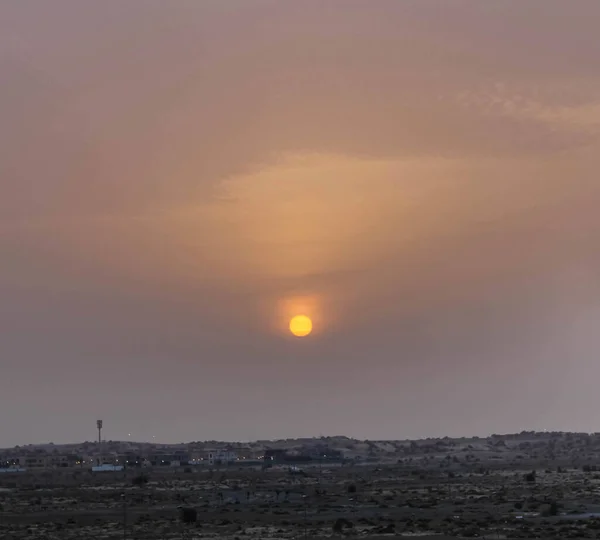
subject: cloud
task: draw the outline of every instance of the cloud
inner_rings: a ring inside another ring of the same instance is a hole
[[[225,178],[269,166],[282,153],[328,153],[380,159],[527,157],[536,158],[591,144],[594,101],[572,105],[573,92],[561,92],[560,72],[577,68],[577,92],[595,96],[599,83],[591,75],[583,40],[592,29],[576,27],[567,18],[559,33],[573,39],[561,56],[553,56],[554,73],[541,68],[546,59],[530,40],[550,46],[555,13],[562,12],[560,5],[535,3],[517,19],[511,10],[462,4],[452,7],[429,1],[418,7],[384,3],[374,9],[351,1],[343,12],[316,5],[307,10],[261,2],[253,10],[241,3],[229,8],[184,3],[165,14],[159,3],[149,3],[141,14],[136,10],[99,6],[87,13],[72,2],[62,2],[53,13],[33,19],[26,7],[5,7],[3,88],[2,177],[6,187],[1,208],[4,219],[31,219],[41,215],[138,213],[162,211],[166,207],[214,196],[214,188]],[[541,14],[549,21],[532,32],[524,22]],[[497,32],[504,21],[509,24],[513,38],[505,41]],[[490,87],[498,81],[517,91],[493,92]],[[78,22],[62,28],[67,17]],[[541,86],[550,89],[532,98]]]
[[[488,417],[497,423],[493,430],[522,428],[523,416],[532,424],[551,413],[575,426],[593,423],[592,408],[552,409],[548,391],[567,394],[577,386],[563,360],[569,358],[594,381],[598,256],[598,90],[597,2],[530,1],[525,4],[461,1],[378,2],[346,1],[343,9],[324,2],[243,1],[111,4],[58,0],[51,7],[15,2],[0,5],[0,298],[0,319],[6,335],[0,346],[12,379],[40,394],[39,404],[61,418],[66,406],[47,381],[68,387],[72,399],[90,396],[76,417],[84,423],[104,408],[119,419],[134,399],[161,418],[166,415],[149,397],[160,389],[175,388],[190,410],[211,408],[223,387],[247,401],[243,411],[228,401],[210,436],[231,437],[229,417],[255,425],[250,412],[264,411],[266,395],[281,396],[282,410],[267,412],[262,436],[283,433],[292,424],[302,430],[373,425],[367,437],[396,433],[399,413],[407,436],[456,431],[486,429]],[[313,310],[321,332],[294,349],[282,331],[286,317],[299,308]],[[517,397],[503,411],[476,412],[463,395],[504,401],[511,391]],[[316,428],[295,411],[306,411],[305,394],[314,396],[310,407],[330,409]],[[24,440],[37,417],[28,405],[27,422],[14,422],[9,431]],[[51,428],[38,421],[37,428],[69,438],[62,424]],[[108,404],[101,390],[108,383],[118,396]],[[165,438],[189,436],[169,425]],[[448,395],[443,412],[429,405]],[[12,381],[0,394],[17,397]]]

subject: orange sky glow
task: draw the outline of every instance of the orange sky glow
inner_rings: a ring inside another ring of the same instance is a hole
[[[0,378],[0,405],[19,411],[3,428],[0,444],[92,438],[95,419],[101,417],[114,440],[136,428],[140,438],[171,440],[300,436],[334,432],[369,438],[395,438],[543,428],[594,430],[600,398],[590,382],[597,378],[599,292],[600,42],[597,38],[598,1],[529,0],[525,3],[427,0],[407,2],[236,0],[95,2],[56,0],[51,3],[5,2],[0,7],[0,352],[6,377]],[[309,315],[315,326],[309,340],[291,339],[288,322],[297,314]],[[174,411],[205,410],[221,402],[212,422]],[[177,396],[166,404],[152,396]],[[238,397],[223,404],[223,393]]]

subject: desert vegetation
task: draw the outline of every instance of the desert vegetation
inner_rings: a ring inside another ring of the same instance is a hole
[[[299,474],[285,466],[257,467],[190,468],[134,470],[104,473],[63,469],[36,473],[5,474],[0,476],[0,539],[133,539],[156,540],[210,538],[240,540],[346,537],[424,536],[477,538],[597,538],[600,533],[600,436],[562,434],[524,434],[484,439],[451,439],[405,442],[339,441],[348,458],[338,464],[308,465]],[[372,458],[363,460],[350,459],[361,453]]]

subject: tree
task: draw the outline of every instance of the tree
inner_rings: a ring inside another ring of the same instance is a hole
[[[352,528],[353,524],[348,520],[344,518],[338,518],[334,524],[332,528],[334,533],[336,534],[340,534],[343,532],[344,528]]]
[[[524,476],[525,481],[530,482],[535,482],[536,480],[536,472],[535,470],[525,475]]]
[[[149,479],[148,478],[145,474],[141,474],[136,476],[132,479],[132,483],[135,487],[136,486],[140,487],[148,483]]]
[[[182,508],[181,507],[180,512],[181,519],[183,523],[196,523],[197,519],[197,510],[194,508]]]

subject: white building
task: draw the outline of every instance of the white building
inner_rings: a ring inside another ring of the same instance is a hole
[[[112,472],[123,471],[124,467],[122,466],[117,465],[103,464],[104,465],[96,466],[92,467],[92,472]]]

